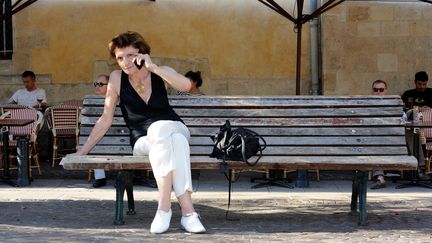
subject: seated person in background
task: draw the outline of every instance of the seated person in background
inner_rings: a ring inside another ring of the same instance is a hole
[[[428,74],[424,71],[420,71],[415,74],[415,78],[414,82],[416,87],[415,89],[408,90],[403,93],[402,98],[403,102],[405,103],[405,107],[408,109],[412,109],[413,106],[427,106],[432,107],[432,89],[427,87],[428,81]]]
[[[36,78],[35,74],[31,71],[26,71],[22,73],[22,80],[25,88],[17,90],[8,101],[9,104],[15,104],[24,105],[37,108],[45,107],[47,103],[46,94],[44,89],[38,88],[36,86]]]
[[[99,74],[101,75],[98,75],[94,83],[93,84],[95,88],[95,94],[100,95],[101,95],[105,96],[107,91],[107,87],[109,78],[109,75],[103,74]]]
[[[201,72],[199,71],[194,72],[192,71],[188,71],[185,75],[191,82],[191,88],[188,92],[179,91],[178,90],[177,95],[204,95],[200,90],[199,88],[202,84]]]
[[[95,88],[95,94],[105,96],[107,92],[107,88],[109,77],[109,76],[105,74],[102,74],[98,75],[94,83],[93,84]],[[95,188],[106,186],[106,178],[104,169],[94,169],[94,173],[95,181],[92,186]]]
[[[385,81],[381,80],[377,80],[372,83],[372,89],[371,94],[374,95],[386,95],[387,93],[387,85]],[[384,176],[384,171],[382,170],[377,170],[373,171],[373,179],[377,182],[370,188],[373,189],[378,189],[386,187],[386,182]]]

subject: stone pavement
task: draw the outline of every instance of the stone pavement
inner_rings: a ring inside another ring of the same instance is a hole
[[[199,181],[193,181],[197,191],[193,195],[196,210],[201,214],[202,220],[208,231],[206,234],[191,235],[180,230],[180,212],[176,203],[173,203],[173,216],[169,231],[161,235],[153,235],[148,232],[157,206],[157,189],[135,186],[136,215],[125,215],[125,225],[119,226],[113,225],[115,190],[111,179],[109,185],[100,189],[93,189],[86,180],[62,179],[36,179],[30,187],[16,188],[0,183],[0,242],[189,242],[432,242],[432,189],[418,188],[394,189],[395,184],[390,183],[386,189],[368,191],[368,226],[357,226],[357,217],[349,216],[351,182],[347,180],[334,180],[311,181],[310,187],[289,189],[276,187],[250,189],[251,184],[247,175],[234,184],[229,220],[225,219],[227,200],[227,183],[223,176],[214,172],[203,172]]]

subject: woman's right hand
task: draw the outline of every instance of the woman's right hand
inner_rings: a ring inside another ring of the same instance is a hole
[[[80,150],[74,153],[68,154],[66,155],[68,156],[79,156],[86,155],[81,151]]]

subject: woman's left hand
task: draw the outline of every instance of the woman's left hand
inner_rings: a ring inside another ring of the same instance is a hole
[[[157,66],[157,65],[153,63],[149,55],[147,54],[139,54],[135,57],[134,61],[140,65],[144,63],[145,68],[151,72],[155,72],[154,71]]]
[[[140,64],[144,61],[144,64],[147,70],[159,76],[177,90],[182,91],[188,92],[191,88],[191,83],[189,79],[182,75],[178,73],[173,69],[165,66],[160,66],[160,67],[153,63],[149,55],[147,54],[143,54],[139,53],[134,57],[134,61]]]

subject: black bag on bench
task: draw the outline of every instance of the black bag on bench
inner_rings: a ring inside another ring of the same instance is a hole
[[[255,165],[259,160],[262,156],[262,152],[266,147],[266,142],[262,136],[251,130],[244,128],[240,127],[231,131],[231,126],[229,121],[227,120],[225,124],[221,127],[219,132],[215,135],[210,136],[214,143],[213,151],[210,155],[210,157],[222,159],[224,164],[226,160],[243,161],[247,164],[251,166]],[[253,162],[249,162],[248,159],[253,156],[258,154],[258,158]],[[263,143],[263,145],[260,144],[260,139]]]

